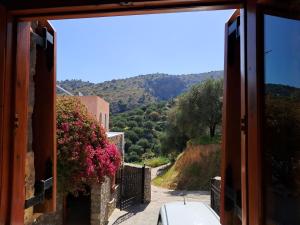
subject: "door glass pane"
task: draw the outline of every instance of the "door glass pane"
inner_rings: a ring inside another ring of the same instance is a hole
[[[266,224],[287,225],[295,225],[300,224],[300,21],[273,16],[265,15],[264,20],[264,55],[265,63],[264,70],[265,74],[264,131],[263,167],[264,175],[264,200],[265,206]]]

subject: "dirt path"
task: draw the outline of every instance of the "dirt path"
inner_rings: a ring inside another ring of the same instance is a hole
[[[152,185],[151,190],[152,198],[151,203],[147,204],[143,204],[137,205],[125,211],[121,211],[117,209],[115,210],[109,219],[109,225],[115,225],[119,224],[126,225],[156,225],[160,208],[164,203],[176,201],[183,201],[183,197],[185,197],[186,201],[200,201],[209,204],[210,198],[209,192],[197,191],[178,191],[161,188]],[[163,167],[161,167],[151,169],[152,180],[156,176],[157,172]]]

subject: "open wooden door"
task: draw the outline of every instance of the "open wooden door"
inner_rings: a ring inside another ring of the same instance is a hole
[[[246,26],[247,32],[247,101],[248,127],[247,131],[248,147],[247,157],[248,177],[248,223],[260,225],[287,224],[295,225],[300,223],[300,162],[299,144],[300,140],[299,105],[300,99],[298,94],[300,90],[299,79],[300,68],[299,41],[300,22],[299,18],[300,12],[299,1],[272,1],[262,0],[262,5],[258,8],[254,1],[247,1],[247,22]]]
[[[225,26],[225,59],[224,82],[223,108],[222,129],[222,168],[221,199],[221,223],[224,225],[228,225],[247,224],[247,212],[245,184],[246,180],[246,174],[244,169],[246,162],[245,158],[246,144],[246,135],[247,123],[246,119],[245,86],[245,82],[246,82],[243,70],[244,63],[244,58],[242,53],[244,40],[243,33],[243,29],[241,25],[243,15],[240,10],[236,10]]]
[[[56,58],[55,31],[47,21],[39,21],[34,23],[28,22],[17,22],[17,43],[16,50],[14,86],[12,92],[14,97],[13,118],[13,129],[11,155],[11,194],[10,221],[6,224],[24,224],[24,214],[25,210],[34,206],[34,212],[52,212],[55,210],[56,198],[56,116],[55,112],[56,92]],[[34,191],[29,197],[25,195],[28,183],[25,179],[29,172],[34,178],[32,186]],[[28,165],[28,157],[30,150],[34,163],[30,168]],[[37,27],[32,25],[37,23]]]
[[[39,20],[36,31],[30,35],[38,35],[42,37],[43,43],[40,43],[39,39],[33,38],[31,40],[36,42],[36,72],[34,78],[34,102],[35,100],[32,119],[33,144],[35,175],[36,184],[40,184],[44,190],[36,190],[36,192],[44,191],[44,201],[36,205],[34,209],[35,212],[51,212],[55,211],[56,205],[56,125],[56,47],[56,35],[55,31],[49,22],[45,20]]]

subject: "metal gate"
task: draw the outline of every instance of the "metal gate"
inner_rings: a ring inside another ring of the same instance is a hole
[[[141,167],[137,167],[127,166],[125,165],[120,168],[117,174],[117,183],[119,183],[120,187],[120,194],[118,207],[122,210],[124,210],[136,204],[143,203],[144,201],[144,190],[145,170],[145,166]]]

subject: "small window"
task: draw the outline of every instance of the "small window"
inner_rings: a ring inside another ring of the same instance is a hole
[[[160,215],[157,223],[157,225],[163,225],[162,220]]]
[[[102,125],[103,124],[102,117],[102,113],[100,111],[99,121]]]

